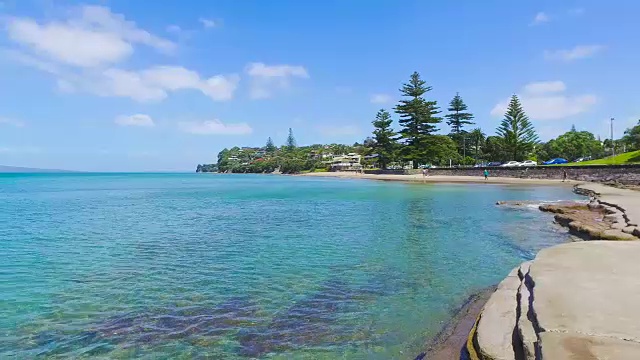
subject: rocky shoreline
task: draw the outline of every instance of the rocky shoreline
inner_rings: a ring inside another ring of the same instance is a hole
[[[465,345],[469,333],[475,324],[478,316],[486,302],[497,287],[493,286],[473,294],[472,294],[456,312],[453,317],[434,338],[428,342],[425,346],[426,351],[418,355],[414,360],[449,360],[459,358],[465,360],[469,358]]]
[[[466,347],[471,359],[494,360],[583,359],[640,359],[640,314],[635,311],[640,300],[640,282],[636,280],[639,270],[640,244],[637,240],[640,217],[640,193],[632,190],[612,188],[597,183],[576,185],[575,191],[591,198],[590,204],[566,205],[544,205],[540,210],[553,212],[558,223],[569,228],[571,233],[585,240],[604,239],[608,240],[581,241],[558,245],[540,251],[535,259],[517,267],[500,283],[483,308],[474,327],[470,331]]]

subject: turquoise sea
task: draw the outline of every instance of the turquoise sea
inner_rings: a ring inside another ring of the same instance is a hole
[[[500,281],[517,264],[533,257],[538,249],[567,240],[567,234],[553,225],[551,216],[530,208],[511,209],[495,206],[497,200],[555,200],[579,198],[566,188],[483,185],[435,185],[260,175],[172,174],[0,174],[0,358],[46,358],[242,359],[255,358],[288,359],[410,359],[418,355],[470,294]]]

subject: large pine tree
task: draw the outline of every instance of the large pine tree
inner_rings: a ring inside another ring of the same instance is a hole
[[[452,133],[461,133],[465,125],[470,125],[475,123],[470,120],[473,120],[474,116],[472,113],[465,112],[468,108],[458,93],[456,93],[455,97],[451,101],[447,110],[451,113],[444,116],[447,118],[447,123],[451,128]]]
[[[373,141],[371,145],[372,152],[378,154],[378,161],[381,168],[385,169],[388,164],[392,161],[397,145],[396,140],[396,134],[391,127],[393,121],[389,112],[381,108],[378,112],[375,119],[372,123],[374,127],[373,135]]]
[[[403,96],[407,98],[401,101],[395,108],[395,112],[400,115],[399,123],[402,127],[400,134],[406,143],[403,149],[403,154],[407,160],[412,160],[415,168],[419,162],[425,163],[429,161],[429,154],[427,150],[428,142],[429,137],[438,130],[436,125],[442,121],[442,118],[435,116],[441,112],[438,109],[436,101],[428,101],[424,99],[423,95],[432,89],[426,82],[421,79],[419,73],[415,72],[411,75],[409,82],[403,85],[400,90]]]
[[[510,160],[521,161],[532,151],[534,146],[539,140],[536,132],[523,109],[517,96],[513,95],[509,103],[508,108],[502,121],[496,132],[503,140],[504,151],[511,156]]]
[[[293,151],[297,146],[297,144],[291,128],[289,128],[289,133],[286,142],[285,146],[286,150],[291,151]]]
[[[276,150],[277,149],[272,140],[271,137],[269,137],[266,144],[265,149],[266,153],[273,154]]]

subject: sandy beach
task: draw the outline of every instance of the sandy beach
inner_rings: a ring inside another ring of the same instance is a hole
[[[360,174],[345,172],[316,172],[301,174],[295,176],[322,177],[328,177],[354,179],[381,180],[382,181],[401,181],[419,183],[442,183],[475,184],[490,184],[513,185],[537,185],[572,186],[580,182],[568,180],[564,183],[559,179],[530,179],[518,178],[496,177],[489,177],[488,181],[481,176],[447,176],[437,175],[424,177],[422,174],[410,175],[386,175]]]

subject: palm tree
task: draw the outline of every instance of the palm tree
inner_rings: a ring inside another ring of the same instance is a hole
[[[472,145],[475,149],[475,158],[476,162],[478,160],[478,156],[479,150],[483,145],[487,135],[482,132],[481,128],[475,128],[468,134],[469,140],[470,140]]]

